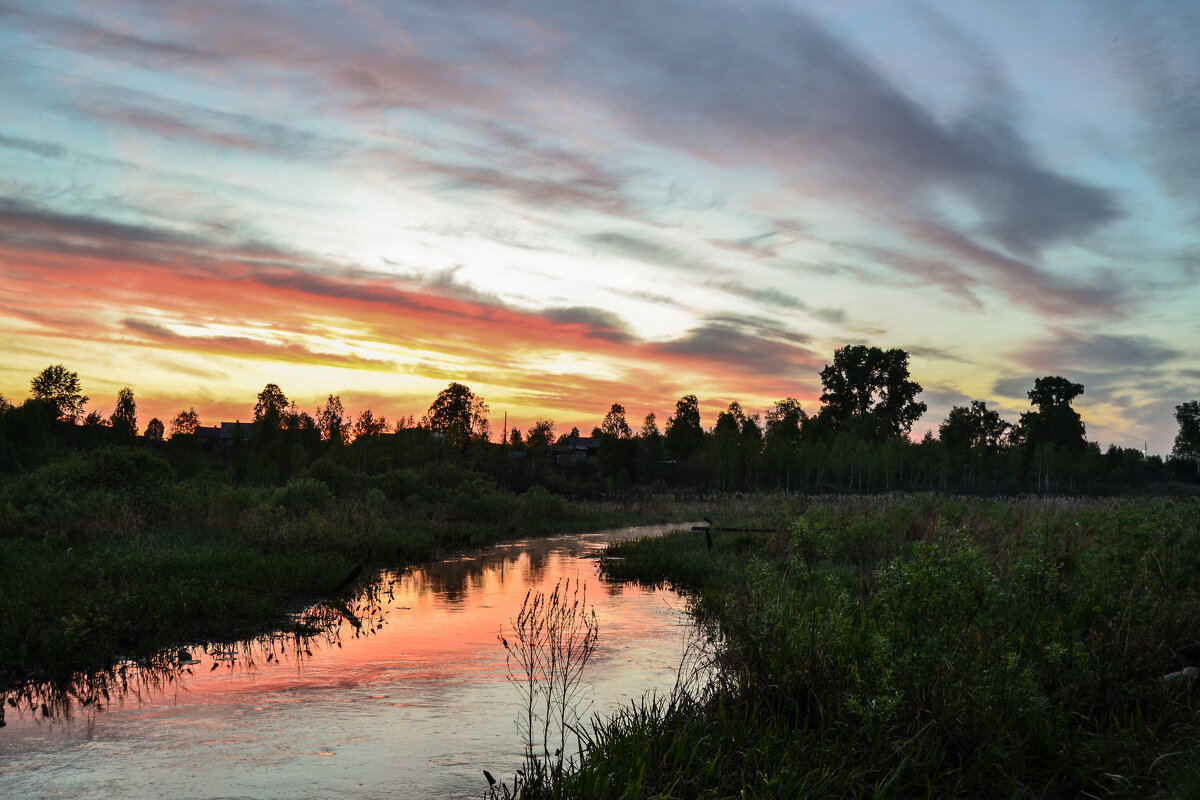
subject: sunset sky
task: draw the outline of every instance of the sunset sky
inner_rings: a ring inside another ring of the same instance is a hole
[[[624,404],[634,428],[649,410],[664,424],[680,394],[697,394],[707,426],[732,399],[755,412],[790,394],[817,411],[821,370],[838,346],[854,343],[905,348],[929,409],[913,434],[936,428],[950,407],[981,398],[1015,422],[1036,376],[1060,374],[1087,387],[1078,403],[1090,440],[1168,453],[1175,432],[1174,405],[1200,396],[1200,4],[1185,2],[923,2],[418,2],[0,2],[0,394],[18,403],[41,368],[58,362],[79,373],[91,407],[110,414],[120,386],[134,387],[141,425],[194,405],[203,423],[252,418],[255,393],[273,381],[310,414],[332,392],[352,412],[419,416],[449,380],[463,381],[490,403],[493,429],[530,426],[539,415],[589,431],[614,401]]]

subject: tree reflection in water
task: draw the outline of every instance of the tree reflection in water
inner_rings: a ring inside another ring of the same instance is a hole
[[[76,715],[90,716],[102,712],[113,703],[131,700],[142,702],[162,695],[173,689],[183,688],[194,667],[208,671],[253,672],[261,664],[290,662],[300,666],[313,655],[312,646],[315,641],[340,648],[343,634],[358,638],[375,635],[385,625],[387,610],[384,599],[392,599],[391,584],[385,582],[369,585],[350,601],[332,600],[315,605],[297,614],[279,631],[247,639],[164,651],[149,658],[123,662],[103,671],[75,674],[64,680],[31,680],[20,683],[0,695],[0,727],[4,727],[6,713],[38,720],[70,720]],[[194,656],[202,653],[212,664],[208,667],[201,667],[205,662]]]

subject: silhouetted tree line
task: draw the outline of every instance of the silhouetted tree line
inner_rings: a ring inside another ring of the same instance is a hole
[[[350,491],[366,477],[443,461],[484,473],[517,492],[537,484],[566,495],[587,496],[637,491],[746,492],[761,490],[873,492],[911,490],[993,494],[1023,492],[1110,493],[1160,488],[1168,483],[1196,483],[1200,465],[1200,402],[1186,402],[1175,409],[1180,431],[1168,460],[1112,445],[1106,451],[1086,439],[1084,423],[1072,404],[1085,388],[1058,375],[1038,378],[1028,393],[1031,409],[1010,423],[980,400],[952,408],[935,435],[914,442],[908,435],[928,407],[917,399],[923,388],[910,378],[906,351],[854,345],[838,349],[822,373],[821,407],[811,416],[794,397],[778,401],[762,415],[747,413],[736,401],[719,413],[712,429],[703,429],[697,396],[683,395],[661,429],[655,413],[647,414],[636,431],[617,402],[585,439],[577,429],[556,436],[554,421],[540,418],[528,429],[502,431],[499,443],[491,441],[485,401],[461,383],[451,383],[439,393],[419,421],[410,416],[392,423],[368,410],[348,419],[339,396],[331,395],[311,414],[298,408],[274,382],[257,395],[252,421],[224,430],[204,426],[193,408],[181,411],[167,424],[152,418],[140,436],[133,389],[121,388],[107,420],[98,410],[87,414],[78,376],[61,365],[48,366],[31,381],[30,398],[15,406],[0,396],[0,470],[11,473],[33,469],[69,453],[123,445],[151,448],[169,461],[178,477],[216,472],[241,485],[282,485],[297,477],[316,478],[335,491]]]

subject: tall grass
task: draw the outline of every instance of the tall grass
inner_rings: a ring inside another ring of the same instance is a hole
[[[594,726],[584,766],[567,780],[569,796],[766,797],[834,796],[1107,797],[1173,796],[1195,791],[1200,752],[1200,680],[1163,677],[1200,662],[1200,504],[1192,501],[969,500],[885,497],[813,499],[780,534],[718,534],[711,554],[698,533],[615,546],[605,568],[610,579],[672,583],[690,592],[695,612],[714,644],[716,659],[707,693],[642,703]]]

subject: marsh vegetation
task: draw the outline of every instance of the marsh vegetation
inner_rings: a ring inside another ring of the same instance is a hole
[[[1191,796],[1200,786],[1200,684],[1191,668],[1200,662],[1200,505],[1194,501],[970,500],[911,496],[814,499],[797,503],[783,532],[717,534],[711,552],[697,532],[613,546],[603,569],[610,580],[671,584],[686,591],[711,643],[711,672],[700,690],[644,700],[590,726],[583,766],[551,793],[531,786],[525,796],[612,797],[863,797],[955,796],[1088,797]]]

